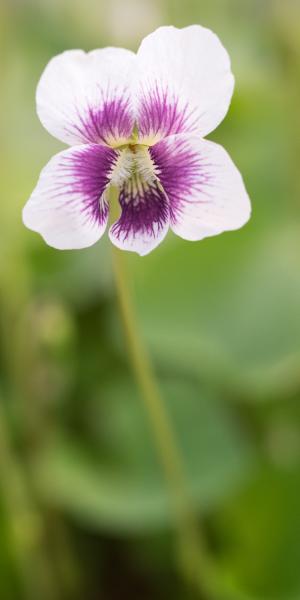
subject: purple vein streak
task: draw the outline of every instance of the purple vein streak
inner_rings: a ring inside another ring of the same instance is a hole
[[[162,186],[165,191],[170,203],[170,217],[172,223],[176,223],[188,203],[206,203],[210,198],[206,188],[211,182],[214,179],[207,169],[209,165],[205,164],[205,157],[201,157],[198,151],[194,150],[186,139],[182,140],[174,140],[170,141],[167,139],[159,142],[149,149],[151,157],[157,168],[157,173]],[[199,195],[199,200],[195,200],[195,195]]]
[[[57,190],[57,194],[65,198],[69,197],[68,203],[73,210],[79,210],[86,215],[87,221],[101,224],[107,219],[108,211],[108,206],[103,196],[103,194],[110,181],[110,174],[117,157],[117,153],[112,149],[96,144],[91,144],[83,148],[74,148],[72,154],[62,156],[61,161],[59,166],[61,175],[56,186]]]

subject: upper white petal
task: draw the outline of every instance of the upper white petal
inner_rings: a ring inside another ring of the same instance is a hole
[[[151,90],[159,88],[161,93],[168,92],[169,99],[175,99],[180,110],[184,111],[188,105],[188,122],[189,130],[193,130],[204,136],[217,127],[227,113],[232,95],[234,84],[234,78],[231,72],[229,56],[219,39],[212,31],[198,25],[194,25],[181,29],[170,27],[161,27],[146,37],[142,42],[137,54],[139,85],[140,93],[148,95]],[[170,133],[179,133],[179,129],[174,130]]]
[[[110,136],[112,143],[116,137],[121,142],[128,137],[122,134],[129,125],[133,128],[134,120],[131,104],[131,83],[137,55],[128,50],[117,48],[105,48],[86,53],[81,50],[75,50],[67,51],[51,59],[44,71],[38,84],[36,96],[38,114],[42,123],[51,134],[70,145],[89,142],[106,141],[102,138],[97,139],[97,123],[88,121],[92,111],[101,111],[105,102],[119,100],[121,104],[121,109],[105,116],[106,120],[106,127],[105,136]]]

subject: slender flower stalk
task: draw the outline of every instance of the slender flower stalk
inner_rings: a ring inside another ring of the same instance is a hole
[[[196,529],[188,497],[185,492],[185,484],[181,458],[177,449],[175,439],[159,388],[157,384],[149,357],[140,337],[128,285],[128,279],[126,271],[126,258],[119,249],[113,248],[113,262],[118,296],[118,300],[132,368],[141,393],[142,398],[151,425],[156,446],[169,489],[175,517],[180,538],[181,548],[185,555],[183,559],[185,572],[195,569],[190,562],[194,562],[195,551],[198,555]]]
[[[119,308],[124,330],[131,366],[140,391],[140,396],[145,408],[151,427],[156,448],[168,488],[170,501],[177,530],[179,546],[179,563],[184,576],[191,586],[199,587],[199,574],[204,556],[204,550],[202,540],[200,540],[199,529],[196,516],[193,511],[190,497],[187,488],[182,458],[167,410],[156,379],[148,352],[139,333],[139,324],[137,320],[129,283],[130,278],[127,271],[126,256],[117,248],[113,246],[113,263]],[[114,216],[117,199],[112,188],[110,199],[111,210]]]

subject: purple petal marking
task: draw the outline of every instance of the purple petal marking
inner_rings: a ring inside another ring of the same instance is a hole
[[[117,158],[117,152],[110,148],[96,144],[90,144],[86,146],[73,149],[73,154],[69,156],[63,156],[60,164],[61,174],[60,178],[56,183],[57,191],[57,195],[70,196],[69,204],[75,209],[74,200],[76,196],[80,199],[80,211],[86,214],[86,220],[102,225],[107,220],[108,214],[108,205],[103,194],[110,181],[111,172]]]
[[[195,194],[199,195],[197,202],[202,204],[210,201],[211,197],[207,190],[212,180],[212,175],[208,173],[205,167],[210,166],[205,161],[205,157],[201,156],[191,147],[187,138],[179,136],[177,140],[174,135],[174,138],[167,138],[157,143],[149,149],[150,155],[156,166],[156,172],[162,186],[170,202],[170,220],[172,224],[176,223],[180,217],[188,203],[195,203]]]
[[[128,180],[124,185],[120,192],[119,201],[122,210],[121,215],[118,221],[114,223],[111,229],[113,235],[118,239],[123,242],[132,237],[146,236],[149,238],[156,238],[165,226],[169,219],[169,207],[168,202],[164,193],[159,186],[157,180],[147,184],[140,182],[137,190],[133,191],[132,186],[132,181]]]
[[[129,99],[125,96],[122,98],[117,98],[107,99],[99,98],[99,106],[87,106],[84,111],[77,109],[77,121],[68,127],[68,131],[72,133],[76,132],[86,142],[110,144],[113,141],[126,140],[130,138],[134,127],[134,120]]]
[[[140,137],[155,136],[160,135],[162,138],[174,134],[192,131],[195,125],[193,121],[193,112],[189,109],[188,102],[180,106],[179,99],[174,93],[170,93],[167,89],[162,90],[157,83],[151,90],[143,90],[140,102],[138,117],[138,129]]]

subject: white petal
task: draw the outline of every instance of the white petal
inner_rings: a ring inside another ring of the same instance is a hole
[[[199,240],[209,236],[215,235],[227,230],[233,230],[242,227],[250,217],[251,208],[249,199],[240,173],[225,150],[220,146],[212,142],[202,140],[195,136],[175,135],[164,139],[150,149],[151,157],[157,167],[157,174],[170,202],[171,220],[171,227],[176,234],[187,240]]]
[[[70,148],[54,156],[42,171],[36,187],[23,210],[23,222],[28,228],[40,233],[46,242],[51,246],[58,249],[74,249],[88,247],[95,243],[102,235],[106,227],[108,216],[108,208],[105,198],[105,190],[110,180],[110,173],[116,159],[117,154],[113,149],[93,144]]]
[[[154,141],[171,134],[196,131],[203,137],[218,126],[228,111],[234,85],[234,79],[230,69],[230,60],[227,52],[216,35],[209,30],[198,25],[194,25],[181,29],[170,27],[161,27],[143,40],[137,54],[138,70],[140,85],[138,92],[140,103],[138,108],[139,118],[138,124],[142,139],[150,141],[154,135]],[[151,121],[155,124],[151,128]]]
[[[169,229],[169,222],[165,222],[163,227],[154,226],[153,230],[153,234],[149,235],[145,229],[138,234],[133,235],[132,231],[128,236],[116,235],[111,227],[109,231],[109,236],[112,243],[117,247],[122,250],[134,252],[142,256],[149,254],[153,250],[161,243],[167,234]]]
[[[132,73],[135,67],[136,55],[128,50],[116,48],[105,48],[86,53],[81,50],[75,50],[67,51],[53,58],[46,67],[38,84],[36,97],[37,103],[37,112],[42,123],[51,134],[70,145],[79,143],[98,142],[113,144],[122,143],[130,137],[134,124],[134,119],[131,103],[132,90],[131,92]]]
[[[129,179],[123,186],[120,192],[119,200],[121,207],[121,214],[118,220],[111,227],[109,231],[109,236],[113,244],[119,248],[124,250],[136,252],[142,256],[147,254],[159,245],[166,235],[169,228],[169,205],[164,193],[155,181],[148,184],[140,180],[136,185],[136,179],[132,180]]]

